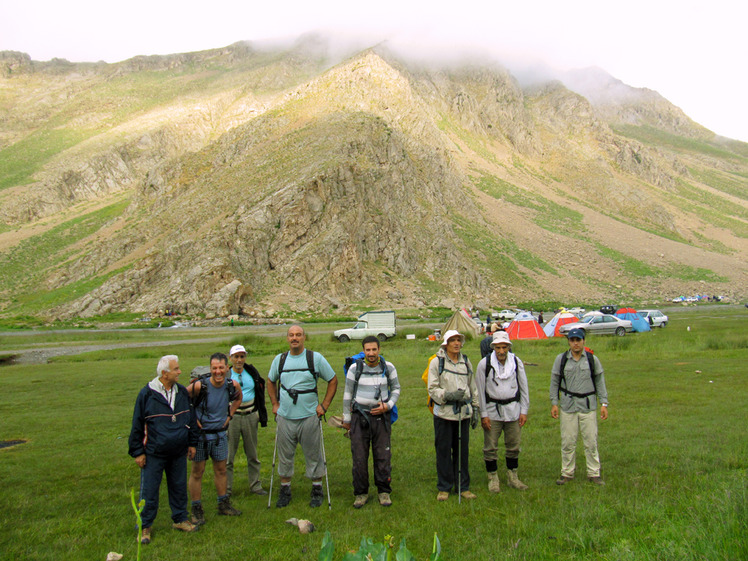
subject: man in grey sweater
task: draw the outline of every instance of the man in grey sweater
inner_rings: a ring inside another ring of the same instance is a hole
[[[393,407],[399,398],[400,386],[395,366],[379,356],[380,346],[378,339],[373,336],[368,336],[361,341],[365,358],[356,360],[347,371],[343,399],[343,426],[350,434],[353,465],[354,508],[362,508],[368,500],[368,458],[370,445],[372,450],[375,483],[378,490],[378,499],[381,506],[391,506],[391,451],[390,446],[391,424],[390,415]]]
[[[577,439],[580,431],[583,439],[587,468],[587,477],[589,481],[598,485],[605,485],[600,473],[600,463],[597,442],[597,400],[601,405],[600,417],[603,421],[608,418],[608,399],[603,368],[598,358],[585,349],[585,332],[581,329],[571,329],[568,334],[569,350],[557,355],[552,368],[550,388],[551,416],[555,419],[560,419],[562,446],[562,465],[561,474],[556,483],[561,486],[573,479],[575,470],[575,456]]]

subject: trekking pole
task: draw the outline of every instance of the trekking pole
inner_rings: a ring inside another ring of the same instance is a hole
[[[462,421],[461,417],[462,413],[462,409],[461,408],[458,423],[458,504],[461,504],[461,431],[462,433],[461,426]]]
[[[275,466],[276,459],[277,443],[278,429],[276,425],[276,431],[274,443],[273,462],[272,461],[271,478],[270,487],[268,495],[268,504],[267,508],[270,508],[272,495],[273,481]]]
[[[325,470],[325,476],[327,492],[328,504],[328,509],[331,510],[331,505],[329,485],[329,480],[327,471],[326,454],[325,455],[324,440],[322,426],[322,419],[319,417],[320,437],[322,456],[323,462]]]

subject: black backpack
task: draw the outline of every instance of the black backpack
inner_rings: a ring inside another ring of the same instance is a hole
[[[191,383],[200,382],[200,389],[192,398],[192,405],[195,410],[202,405],[203,409],[203,414],[207,414],[207,384],[209,384],[211,375],[209,371],[208,373],[200,372],[206,367],[197,367],[193,370],[193,374],[197,373],[197,376],[192,378]],[[231,403],[236,399],[237,391],[230,375],[227,375],[224,384],[227,390],[229,403],[228,410],[230,413]]]
[[[287,351],[281,354],[278,367],[278,382],[277,399],[280,399],[280,390],[281,388],[287,392],[292,399],[295,406],[298,399],[298,395],[309,393],[318,393],[317,386],[316,386],[319,375],[314,366],[314,355],[313,351],[306,349],[307,368],[303,369],[292,369],[284,370],[285,363],[289,352]],[[315,382],[315,388],[303,390],[287,389],[282,383],[281,379],[283,371],[288,372],[299,371],[310,372]]]
[[[559,370],[560,374],[559,387],[559,393],[561,392],[574,397],[584,397],[587,401],[587,407],[589,407],[589,396],[597,393],[595,377],[594,353],[585,347],[584,352],[587,358],[590,371],[591,380],[594,388],[592,392],[582,393],[573,392],[561,387],[562,380],[566,386],[565,374],[564,370],[568,360],[568,352],[563,352]]]
[[[488,395],[486,386],[484,383],[484,396],[487,403],[497,403],[497,410],[499,405],[505,405],[514,402],[520,401],[520,389],[518,379],[518,361],[516,355],[513,355],[515,366],[515,376],[517,380],[517,392],[512,398],[504,399],[497,399],[493,398]],[[487,382],[490,371],[494,371],[489,357],[487,360],[487,366],[485,370],[485,377]]]

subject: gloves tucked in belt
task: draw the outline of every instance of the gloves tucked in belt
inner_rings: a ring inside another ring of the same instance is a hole
[[[466,392],[462,389],[452,391],[448,391],[444,393],[444,398],[446,402],[456,402],[463,401]]]
[[[480,424],[480,409],[477,407],[473,407],[471,419],[470,424],[471,424],[471,428],[474,429]]]

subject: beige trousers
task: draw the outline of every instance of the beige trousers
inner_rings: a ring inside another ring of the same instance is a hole
[[[600,464],[597,443],[597,411],[592,411],[585,413],[566,413],[560,410],[561,449],[562,461],[561,476],[573,477],[575,472],[575,462],[577,442],[580,431],[581,432],[585,453],[587,469],[587,477],[595,477],[600,476]]]

